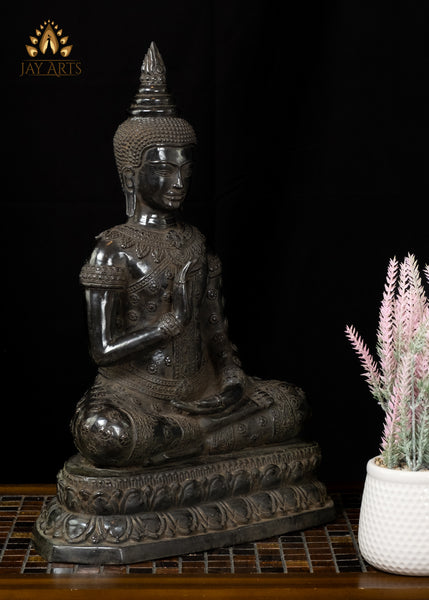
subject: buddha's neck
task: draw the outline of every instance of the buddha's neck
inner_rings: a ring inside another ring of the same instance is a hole
[[[130,218],[130,222],[158,229],[165,229],[176,225],[179,219],[176,211],[170,213],[157,211],[144,206],[137,206],[134,215]]]

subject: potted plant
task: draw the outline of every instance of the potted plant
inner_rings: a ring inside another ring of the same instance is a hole
[[[429,301],[426,295],[415,256],[409,254],[400,264],[395,257],[389,261],[386,282],[380,309],[376,348],[378,360],[374,359],[367,346],[353,326],[346,326],[346,334],[358,356],[370,391],[385,412],[384,430],[382,436],[380,455],[368,461],[359,524],[358,541],[363,556],[373,566],[389,572],[412,575],[429,575]],[[429,266],[425,267],[425,276],[429,282]]]

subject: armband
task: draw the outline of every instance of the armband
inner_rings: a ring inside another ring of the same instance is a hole
[[[86,263],[83,267],[80,273],[80,283],[86,287],[92,288],[121,289],[126,287],[128,280],[128,273],[125,267],[109,265],[93,265]]]

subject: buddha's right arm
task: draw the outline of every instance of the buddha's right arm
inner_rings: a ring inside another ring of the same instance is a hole
[[[124,289],[118,288],[90,286],[86,288],[86,296],[91,354],[95,362],[100,365],[106,365],[117,361],[135,352],[150,350],[181,333],[190,316],[189,312],[187,287],[185,281],[186,273],[189,267],[189,262],[179,273],[173,289],[173,295],[172,310],[161,315],[157,323],[153,325],[142,324],[141,328],[130,332],[124,331],[123,324],[125,320],[122,310]]]
[[[85,286],[91,355],[98,365],[111,364],[135,352],[152,350],[169,339],[179,334],[188,320],[186,274],[189,267],[189,262],[178,274],[173,289],[173,299],[170,312],[162,314],[156,324],[148,325],[143,321],[140,328],[129,331],[123,326],[127,319],[123,313],[129,274],[127,268],[118,261],[119,252],[113,252],[110,258],[106,249],[100,242],[92,254],[90,261],[83,266],[80,275],[80,281]]]
[[[120,325],[120,318],[121,292],[117,290],[106,290],[88,289],[86,293],[88,320],[88,325],[91,353],[95,362],[100,365],[105,365],[113,363],[135,352],[148,350],[165,341],[168,337],[168,331],[162,327],[162,323],[156,326],[148,326],[134,332],[125,332]]]

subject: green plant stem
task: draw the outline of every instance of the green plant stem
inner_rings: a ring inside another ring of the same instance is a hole
[[[418,445],[416,470],[421,469],[423,464],[425,452],[425,447],[427,444],[427,440],[425,444],[425,438],[427,437],[428,433],[427,429],[426,429],[425,425],[428,420],[428,404],[425,404],[422,409],[421,417],[420,422],[419,441]]]
[[[412,358],[411,371],[412,375],[411,384],[411,425],[412,447],[412,456],[411,460],[412,466],[412,470],[416,470],[417,457],[416,454],[416,410],[415,387],[415,356],[413,353]]]

